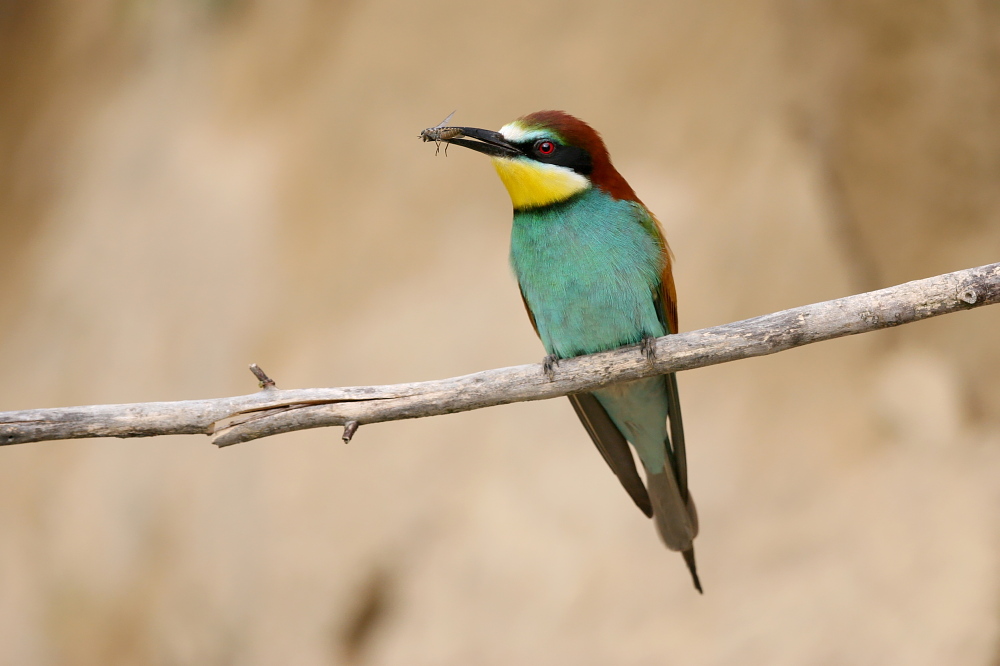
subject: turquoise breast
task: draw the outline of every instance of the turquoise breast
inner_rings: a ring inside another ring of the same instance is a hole
[[[526,301],[534,316],[540,337],[547,352],[561,358],[600,351],[638,342],[645,336],[663,336],[665,332],[651,294],[659,287],[662,262],[660,246],[641,221],[645,212],[639,204],[614,199],[602,191],[592,188],[566,202],[541,209],[515,212],[512,234],[510,261]]]

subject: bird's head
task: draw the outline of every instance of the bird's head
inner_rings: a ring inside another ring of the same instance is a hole
[[[459,132],[444,140],[489,155],[511,198],[515,210],[539,208],[562,202],[595,186],[616,199],[637,201],[634,191],[612,165],[608,152],[600,135],[585,122],[562,111],[539,111],[519,118],[503,126],[498,132],[468,127],[446,128]]]

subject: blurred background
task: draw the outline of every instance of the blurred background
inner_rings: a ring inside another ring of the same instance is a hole
[[[455,124],[493,128],[538,108],[568,109],[601,130],[621,171],[663,223],[675,254],[681,329],[690,330],[999,260],[1000,241],[1000,4],[984,0],[747,0],[598,3],[511,0],[505,3],[295,0],[0,0],[0,409],[227,396],[257,390],[246,364],[256,361],[284,388],[415,381],[541,360],[506,261],[511,205],[486,158],[461,149],[438,155],[416,135],[456,108]],[[988,308],[681,375],[692,479],[703,526],[697,549],[706,595],[694,593],[680,557],[667,552],[600,459],[565,399],[442,417],[364,427],[347,447],[338,428],[290,434],[216,451],[204,437],[42,443],[0,449],[0,664],[983,664],[1000,664],[1000,308]]]

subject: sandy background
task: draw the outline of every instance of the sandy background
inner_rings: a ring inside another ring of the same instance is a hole
[[[0,409],[224,396],[255,390],[247,364],[255,360],[285,388],[412,381],[541,359],[507,264],[510,202],[485,158],[458,149],[439,157],[415,135],[457,107],[459,124],[494,128],[530,110],[563,107],[601,129],[620,170],[664,223],[675,254],[682,329],[687,330],[1000,260],[1000,4],[978,0],[742,0],[632,3],[259,0],[2,0],[0,15]],[[703,527],[697,546],[706,596],[695,595],[679,557],[666,553],[593,448],[565,399],[364,428],[346,448],[337,429],[280,436],[219,451],[201,437],[49,443],[0,449],[0,664],[961,664],[996,665],[1000,656],[1000,307],[681,375],[692,477]]]

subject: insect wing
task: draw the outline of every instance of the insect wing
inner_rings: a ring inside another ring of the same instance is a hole
[[[457,111],[457,109],[452,112],[442,121],[432,129],[438,129],[443,127],[447,125],[450,121]]]

